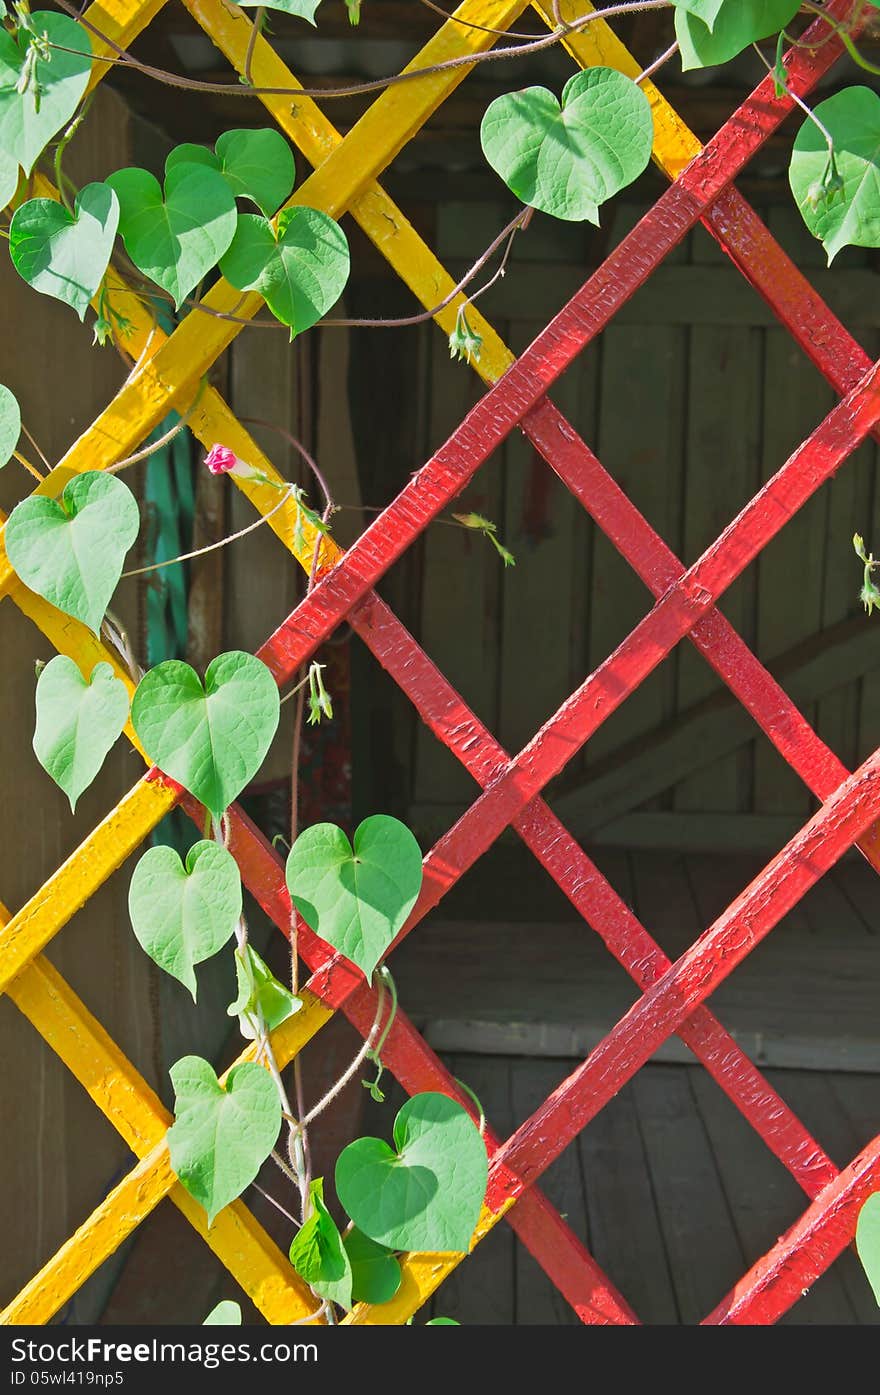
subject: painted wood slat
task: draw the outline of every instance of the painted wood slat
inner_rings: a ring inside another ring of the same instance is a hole
[[[133,374],[112,404],[73,450],[89,454],[92,468],[109,462],[128,439],[139,439],[193,388],[201,373],[236,336],[231,322],[190,315],[172,336],[173,348],[163,346],[147,364]],[[678,182],[664,194],[650,223],[654,237],[649,263],[654,265],[674,246],[787,114],[791,99],[772,98],[769,78],[714,141],[689,165]],[[548,346],[578,315],[577,307],[587,312],[586,322],[562,352],[550,355],[517,415],[509,423],[497,412],[493,433],[497,441],[565,368],[578,349],[607,322],[610,311],[629,296],[645,278],[649,267],[631,244],[632,234],[541,337]],[[293,198],[323,208],[312,181],[338,177],[325,211],[340,213],[355,192],[347,193],[356,167],[362,188],[383,165],[383,155],[390,157],[386,142],[378,144],[369,134],[363,165],[351,155],[350,141],[343,161],[330,156]],[[836,45],[829,44],[808,59],[803,48],[791,62],[789,86],[802,96],[837,57]],[[258,310],[261,298],[250,294],[242,304],[238,295],[220,281],[205,297],[213,309],[230,310],[234,299],[236,313],[247,318]],[[220,0],[203,0],[217,8],[208,25],[215,40],[237,20],[221,9]],[[515,380],[526,380],[535,355],[507,373],[506,401],[516,401]],[[262,71],[263,46],[256,43],[253,76],[261,85],[269,81]],[[242,57],[251,25],[243,18],[233,49]],[[0,561],[0,588],[9,582],[8,562]],[[631,260],[627,276],[619,276],[620,263]],[[432,50],[430,44],[415,61],[424,62]],[[57,474],[40,488],[57,488]],[[431,98],[436,92],[436,82],[426,79]],[[405,135],[414,129],[411,106]],[[153,406],[144,408],[143,395],[151,397]],[[473,460],[470,474],[486,456]],[[475,47],[474,31],[465,30]],[[381,97],[370,111],[383,106]],[[370,113],[355,129],[361,130]]]
[[[0,991],[6,991],[13,980],[121,864],[177,801],[177,789],[161,780],[144,777],[17,914],[0,931]]]
[[[541,801],[537,801],[515,823],[517,831],[580,913],[599,932],[612,952],[644,988],[670,964],[574,841]],[[353,623],[362,637],[373,643],[383,635],[385,642],[375,648],[392,675],[413,699],[423,721],[442,733],[445,741],[484,786],[503,767],[504,753],[460,702],[450,686],[401,631],[401,627],[381,601],[371,602],[369,628],[356,618]],[[766,1139],[811,1193],[830,1166],[781,1103],[767,1094],[766,1084],[730,1039],[703,1011],[685,1028],[685,1039],[741,1105]]]
[[[840,404],[694,566],[664,596],[607,661],[595,671],[439,843],[426,860],[423,890],[402,936],[438,903],[453,879],[467,869],[576,751],[655,667],[772,536],[781,517],[790,517],[836,468],[880,415],[880,399],[870,373],[863,385]],[[294,612],[295,620],[282,627],[259,652],[278,679],[293,673],[314,651],[318,643],[366,592],[388,553],[401,546],[391,532],[394,507],[386,511],[389,529],[372,527]],[[401,509],[409,487],[397,499]]]
[[[866,762],[732,905],[642,998],[566,1083],[501,1150],[498,1161],[511,1164],[519,1175],[536,1179],[576,1131],[585,1126],[624,1080],[631,1077],[665,1036],[734,969],[853,841],[852,833],[870,822],[880,804],[880,752]],[[499,1193],[491,1177],[488,1195],[493,1200]]]
[[[165,1162],[167,1151],[162,1139],[172,1117],[53,967],[38,956],[10,986],[8,993],[80,1082],[137,1155],[150,1161],[122,1182],[72,1238],[37,1274],[0,1316],[2,1323],[46,1322],[164,1195],[168,1193],[269,1319],[288,1323],[292,1316],[309,1311],[306,1292],[281,1254],[239,1201],[219,1215],[209,1230],[204,1212],[179,1185]],[[279,1031],[277,1049],[281,1058],[321,1025],[329,1013],[314,1000],[306,1013],[297,1014],[297,1033]]]
[[[521,1197],[509,1220],[513,1228],[585,1324],[627,1323],[635,1320],[627,1305],[538,1188],[532,1187]],[[284,934],[289,936],[291,908],[282,865],[276,853],[246,817],[235,811],[230,819],[230,848],[241,868],[243,881],[266,913]],[[300,955],[312,970],[311,985],[322,984],[325,1004],[340,1008],[364,1037],[369,1031],[375,1016],[375,993],[345,961],[338,958],[300,921],[297,926]],[[405,1013],[399,1009],[382,1053],[386,1066],[409,1092],[436,1088],[456,1099],[472,1113],[474,1106],[412,1025]],[[386,1315],[388,1320],[403,1321],[416,1309],[406,1306],[413,1297],[418,1307],[434,1290],[430,1259],[416,1264],[414,1283],[402,1296],[400,1309]],[[494,1153],[499,1142],[489,1126],[486,1135],[487,1145]],[[370,1321],[368,1311],[358,1311],[355,1321]],[[478,1233],[491,1226],[485,1213]],[[778,1128],[781,1116],[774,1105],[773,1120]],[[418,668],[409,655],[410,667]]]

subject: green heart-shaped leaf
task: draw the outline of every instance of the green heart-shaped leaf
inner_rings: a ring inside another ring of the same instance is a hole
[[[32,746],[42,766],[68,797],[72,813],[80,795],[92,782],[101,768],[108,753],[124,728],[129,712],[129,697],[126,685],[114,675],[111,665],[105,662],[97,663],[88,680],[83,677],[77,664],[67,656],[59,655],[48,662],[40,674],[36,690],[36,726]]]
[[[137,501],[122,480],[101,472],[85,472],[69,480],[58,500],[40,495],[29,496],[14,508],[5,527],[5,541],[9,561],[20,579],[32,590],[65,613],[83,622],[96,634],[121,574],[125,554],[134,542],[140,525]]]
[[[353,850],[343,830],[326,822],[306,829],[295,841],[286,863],[286,880],[294,904],[310,928],[359,967],[369,980],[378,961],[396,937],[418,897],[422,880],[422,854],[412,833],[403,823],[387,815],[375,815],[363,821],[355,832]]]
[[[282,11],[295,17],[301,18],[314,25],[315,21],[314,17],[321,0],[241,0],[241,8],[254,8],[262,2],[266,8]]]
[[[673,6],[687,11],[702,21],[711,32],[719,13],[728,0],[671,0]]]
[[[880,1193],[873,1193],[863,1204],[859,1213],[855,1236],[857,1252],[877,1302],[880,1306]]]
[[[458,1321],[450,1318],[441,1316],[429,1320],[423,1325],[461,1325]]]
[[[880,247],[880,96],[869,87],[849,87],[817,105],[814,112],[832,136],[835,154],[833,170],[830,166],[828,148],[823,134],[812,121],[806,120],[795,138],[788,177],[796,203],[809,230],[824,243],[830,264],[839,251],[849,245]]]
[[[725,63],[756,41],[776,34],[790,22],[800,7],[800,0],[735,0],[734,4],[726,3],[720,8],[711,27],[689,7],[676,7],[675,28],[680,50],[683,71]]]
[[[186,144],[176,147],[167,158],[166,171],[181,163],[201,163],[221,173],[226,180],[234,196],[247,198],[254,202],[267,217],[275,212],[292,192],[295,176],[295,166],[293,154],[287,142],[276,128],[253,130],[246,129],[226,132],[217,139],[215,153],[203,146]]]
[[[21,431],[21,417],[18,403],[13,393],[5,385],[0,385],[0,467],[6,464],[11,457],[18,443]]]
[[[54,12],[37,11],[30,16],[34,29],[46,35],[53,46],[46,58],[28,59],[29,35],[22,26],[15,37],[0,29],[0,148],[29,174],[36,160],[50,140],[73,115],[87,87],[92,63],[91,43],[87,31],[72,19]],[[16,91],[28,61],[32,64],[24,93]]]
[[[236,221],[235,200],[227,182],[218,171],[200,163],[173,163],[166,173],[164,193],[154,175],[140,168],[127,168],[110,175],[106,181],[118,196],[120,208],[120,231],[128,255],[140,270],[173,296],[177,308],[225,253],[235,235]]]
[[[19,166],[17,161],[8,150],[0,145],[0,208],[5,208],[12,199],[17,189],[19,178]]]
[[[163,661],[144,676],[136,691],[132,706],[132,722],[150,758],[168,775],[180,782],[218,819],[260,768],[278,725],[279,701],[277,686],[265,665],[253,655],[233,650],[215,658],[207,668],[204,686],[192,667],[178,660]]]
[[[227,1010],[229,1016],[238,1016],[241,1033],[246,1039],[255,1040],[260,1036],[260,1020],[270,1033],[302,1008],[302,1001],[276,979],[262,959],[248,942],[243,951],[236,949],[235,962],[238,992],[235,1000]]]
[[[188,988],[195,1002],[198,990],[193,966],[215,955],[230,940],[242,911],[242,895],[239,871],[234,858],[224,847],[207,840],[197,842],[188,852],[185,867],[174,847],[154,846],[140,858],[131,879],[128,901],[129,913],[136,938],[147,954],[165,971]]]
[[[9,237],[11,259],[19,275],[36,290],[71,305],[82,320],[106,273],[119,221],[119,205],[115,192],[105,183],[91,183],[77,194],[73,215],[61,203],[48,199],[30,199],[16,210],[11,223]]]
[[[517,197],[527,204],[562,220],[599,222],[598,206],[638,177],[650,159],[653,137],[653,121],[649,101],[636,83],[611,68],[593,68],[572,77],[563,88],[561,105],[549,90],[537,86],[496,98],[486,110],[481,127],[481,142],[486,159]]]
[[[175,1094],[175,1121],[167,1135],[172,1168],[184,1187],[207,1211],[209,1225],[221,1209],[237,1198],[252,1182],[274,1146],[281,1126],[281,1106],[276,1087],[268,1071],[256,1063],[246,1062],[231,1069],[224,1088],[210,1064],[196,1055],[180,1059],[169,1071]]]
[[[291,329],[291,338],[312,326],[332,308],[345,286],[349,275],[350,261],[347,240],[340,226],[324,212],[297,205],[282,211],[277,220],[277,234],[267,219],[251,214],[239,215],[235,237],[220,265],[221,272],[235,289],[260,292],[274,316]]]
[[[487,1184],[488,1162],[483,1138],[465,1110],[447,1096],[430,1092],[414,1096],[400,1110],[393,1126],[396,1152],[380,1139],[362,1138],[348,1145],[339,1156],[334,1177],[339,1201],[358,1228],[375,1241],[395,1250],[467,1252],[479,1216]]]
[[[350,1309],[352,1305],[352,1269],[348,1254],[337,1226],[323,1199],[323,1179],[315,1179],[310,1185],[311,1212],[290,1245],[289,1258],[294,1269],[318,1295]]]
[[[348,1255],[352,1271],[352,1301],[380,1304],[390,1301],[399,1289],[402,1277],[400,1265],[393,1253],[386,1247],[375,1242],[355,1227],[343,1236],[343,1244]]]
[[[230,1300],[225,1300],[220,1302],[215,1306],[204,1320],[202,1325],[241,1325],[243,1320],[240,1306],[237,1302]]]

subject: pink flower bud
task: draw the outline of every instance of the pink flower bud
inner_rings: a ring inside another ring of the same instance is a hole
[[[205,459],[205,464],[210,472],[215,475],[224,474],[232,472],[238,463],[238,458],[232,450],[220,444],[214,444]]]

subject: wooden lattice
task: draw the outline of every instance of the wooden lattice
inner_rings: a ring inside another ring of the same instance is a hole
[[[850,774],[714,606],[720,594],[880,422],[880,381],[870,360],[772,238],[731,182],[792,109],[767,78],[704,149],[650,82],[645,83],[655,120],[655,161],[673,182],[657,203],[518,360],[476,309],[468,313],[484,344],[476,369],[490,388],[447,441],[347,553],[311,534],[298,553],[294,543],[295,507],[277,509],[277,491],[249,480],[234,480],[305,569],[320,543],[319,584],[258,651],[280,683],[286,682],[344,620],[348,622],[482,789],[478,799],[425,857],[423,892],[401,936],[409,932],[510,824],[641,989],[643,995],[580,1066],[503,1142],[489,1131],[490,1183],[473,1245],[504,1217],[584,1322],[628,1324],[639,1319],[535,1184],[545,1169],[672,1032],[684,1040],[806,1192],[810,1204],[797,1222],[704,1321],[711,1324],[775,1322],[851,1241],[859,1205],[880,1183],[880,1136],[841,1173],[704,1004],[710,993],[852,844],[880,871],[880,750]],[[559,375],[700,219],[843,399],[694,565],[686,570],[545,395]],[[504,751],[371,588],[518,426],[654,593],[655,606],[513,759]],[[541,791],[608,717],[685,636],[693,642],[821,803],[821,809],[681,958],[673,965],[543,801]],[[172,782],[152,768],[0,933],[0,990],[6,992],[78,1079],[138,1157],[138,1164],[5,1309],[5,1323],[45,1323],[166,1195],[175,1202],[271,1323],[284,1324],[312,1312],[315,1300],[241,1201],[223,1210],[209,1231],[203,1211],[174,1179],[164,1138],[171,1116],[41,951],[176,803],[201,823],[202,811]],[[465,65],[385,91],[343,139],[309,98],[264,97],[264,104],[315,169],[292,198],[337,217],[348,211],[427,309],[453,289],[453,280],[375,180],[470,70]],[[220,440],[275,479],[280,477],[213,387],[196,396],[200,380],[241,326],[193,313],[168,338],[149,324],[139,303],[116,277],[117,304],[135,325],[136,372],[38,489],[57,496],[72,472],[107,468],[138,445],[171,408],[190,409],[189,428],[206,447]],[[301,1011],[272,1036],[276,1056],[284,1064],[339,1010],[365,1035],[374,1019],[375,996],[358,972],[301,924],[299,950],[312,971]],[[279,857],[239,809],[232,809],[230,845],[245,884],[283,932],[290,926],[290,902]],[[130,680],[95,636],[23,587],[0,550],[0,590],[87,673],[102,658],[131,689]],[[438,1089],[472,1105],[403,1013],[388,1038],[385,1061],[407,1091]],[[398,1296],[380,1308],[358,1305],[348,1323],[401,1323],[419,1308],[463,1257],[411,1254]],[[251,33],[251,21],[221,0],[183,0],[195,19],[241,73]],[[85,12],[97,28],[125,47],[156,17],[163,0],[107,0]],[[575,64],[607,64],[636,77],[640,67],[601,20],[565,42]],[[414,68],[487,49],[494,35],[450,20],[412,61]],[[821,46],[800,48],[787,59],[791,91],[804,97],[841,54],[820,20]],[[506,30],[527,7],[527,0],[464,0],[455,15],[491,30]],[[293,87],[297,81],[263,38],[256,39],[252,70],[256,86]],[[205,297],[212,307],[251,317],[263,303],[219,281]],[[460,296],[434,318],[447,333],[453,328]],[[562,0],[569,20],[591,8],[581,0]],[[852,0],[832,0],[830,13],[845,18]],[[107,71],[97,42],[92,84]],[[56,195],[41,177],[34,193]]]

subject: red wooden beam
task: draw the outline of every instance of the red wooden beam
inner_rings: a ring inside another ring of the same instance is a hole
[[[584,743],[700,619],[767,542],[827,478],[835,472],[880,417],[880,376],[875,366],[855,390],[842,400],[693,566],[667,590],[646,617],[545,724],[514,761],[499,774],[427,856],[422,893],[398,939],[404,937],[531,801],[563,768]],[[305,598],[287,623],[296,633],[298,616],[309,603]],[[297,663],[314,651],[308,647]]]
[[[834,314],[804,274],[778,244],[762,221],[735,187],[730,187],[715,202],[702,219],[704,225],[748,282],[758,293],[833,388],[842,395],[849,391],[870,366],[870,357]],[[880,439],[876,428],[873,434]]]
[[[543,729],[515,762],[488,738],[477,743],[480,755],[465,764],[486,766],[482,783],[490,787],[425,861],[434,883],[435,899],[471,864],[511,817],[576,905],[605,906],[602,918],[606,940],[614,940],[623,963],[648,951],[649,967],[642,970],[645,983],[661,977],[598,1049],[500,1151],[493,1150],[492,1182],[498,1197],[520,1194],[524,1180],[509,1162],[543,1126],[552,1111],[583,1108],[582,1080],[606,1045],[624,1039],[630,1019],[659,994],[664,1003],[673,992],[681,966],[689,963],[693,973],[695,1014],[683,1013],[697,1022],[705,1012],[710,1034],[719,1028],[701,1005],[710,988],[701,991],[712,969],[710,950],[702,951],[706,937],[663,974],[663,957],[637,921],[632,925],[620,900],[599,878],[597,895],[582,896],[578,879],[592,866],[536,796],[546,780],[569,758],[557,748],[571,738],[579,745],[696,622],[707,650],[723,649],[717,667],[772,734],[774,723],[766,711],[779,690],[735,632],[716,629],[722,617],[705,613],[720,593],[785,521],[785,509],[794,512],[839,465],[847,452],[879,420],[876,386],[870,373],[826,421],[688,573],[655,535],[649,537],[649,566],[666,575],[665,583],[651,587],[661,599],[647,618]],[[261,653],[280,679],[309,656],[355,601],[360,601],[352,622],[380,603],[363,599],[371,586],[430,519],[460,488],[518,421],[528,429],[535,416],[534,434],[560,423],[549,404],[540,402],[545,390],[699,216],[718,225],[712,204],[735,174],[786,113],[765,82],[672,187],[635,231],[548,327],[496,388],[491,390],[450,439],[312,596],[298,608]],[[812,305],[795,279],[786,279],[778,294],[767,270],[773,263],[778,281],[787,261],[765,230],[764,254],[756,266],[745,253],[742,228],[731,241],[735,258],[741,257],[750,280],[783,315],[791,317],[793,334],[839,387],[851,387],[867,361],[816,296]],[[820,845],[808,874],[815,881],[823,858],[835,859],[852,821],[863,817],[865,789],[852,793],[859,774],[869,781],[871,811],[876,807],[876,770],[868,764],[845,784],[781,856],[821,825]],[[352,969],[304,930],[303,950],[314,950],[318,971],[311,980],[366,1030],[374,1014],[369,991]],[[788,737],[795,767],[804,766],[806,780],[828,792],[838,783],[843,769],[794,708],[799,727],[794,740]],[[402,1064],[413,1073],[413,1051],[431,1080],[440,1064],[405,1020],[400,1026]],[[828,65],[819,49],[803,61],[804,50],[793,57],[791,85],[801,96]],[[643,532],[646,526],[622,494],[612,502],[612,525]],[[564,1239],[579,1284],[595,1285],[597,1272],[585,1250],[578,1255]],[[784,912],[772,887],[760,909],[761,934],[766,934]],[[562,1237],[571,1237],[561,1220],[536,1215],[538,1245],[546,1247],[549,1230],[558,1223]],[[574,478],[582,495],[585,445],[575,437]],[[729,933],[743,911],[742,898],[717,922],[710,936],[732,916]],[[461,839],[479,833],[480,846],[463,860]],[[616,489],[593,456],[589,464],[595,478]],[[634,273],[624,280],[614,258],[622,257],[634,266]],[[746,1061],[752,1089],[765,1087],[759,1073]],[[813,1143],[793,1117],[797,1146]],[[638,649],[655,645],[640,673]],[[738,962],[730,949],[729,954],[718,981]],[[851,6],[836,0],[829,10],[843,16]],[[754,943],[742,940],[734,947],[741,959]],[[833,62],[836,45],[827,44],[823,55]],[[843,809],[838,823],[830,827],[831,811]],[[553,1145],[559,1150],[567,1142],[560,1131]],[[736,1082],[733,1098],[743,1094],[743,1082]],[[816,1149],[820,1170],[829,1161]],[[724,197],[733,208],[736,197],[731,190]],[[392,530],[384,539],[375,537],[380,528]],[[636,559],[628,546],[622,550],[635,565]],[[823,25],[819,21],[812,31],[819,37]],[[395,656],[381,658],[391,669]],[[416,913],[429,909],[421,899]],[[761,878],[743,895],[747,900]],[[773,880],[773,863],[765,875]]]
[[[523,422],[524,432],[657,599],[684,575],[685,567],[601,464],[596,455],[547,398]],[[721,612],[713,607],[688,633],[688,638],[746,708],[782,756],[820,800],[826,798],[850,772],[827,745]],[[869,849],[874,866],[880,871],[880,854]]]
[[[585,1325],[630,1325],[639,1322],[634,1312],[579,1239],[540,1190],[533,1187],[506,1219]],[[237,805],[228,810],[229,848],[239,867],[243,883],[282,932],[290,938],[292,908],[280,858],[261,833]],[[383,1062],[410,1094],[435,1089],[456,1099],[474,1117],[474,1105],[400,1008],[383,1049]],[[355,968],[344,963],[347,990],[339,1007],[365,1039],[375,1019],[377,995]],[[297,917],[299,956],[313,969],[333,958],[333,951]],[[204,808],[178,786],[182,806],[199,828],[204,826]],[[501,1146],[498,1137],[487,1127],[486,1144],[491,1159]],[[168,779],[155,771],[155,778]]]
[[[723,127],[509,370],[479,401],[452,435],[322,580],[291,617],[265,644],[259,654],[281,683],[289,679],[302,662],[403,553],[417,535],[464,488],[478,468],[536,404],[578,354],[607,324],[665,257],[705,213],[792,109],[791,97],[775,97],[773,78],[768,75]],[[801,47],[787,55],[789,88],[803,97],[839,57],[840,47],[836,39],[815,50]],[[827,24],[818,19],[806,33],[817,39],[827,35]],[[843,0],[832,0],[828,13],[844,16],[851,6]]]
[[[348,617],[353,628],[413,703],[426,726],[451,750],[483,788],[509,763],[509,757],[381,599],[372,595]],[[513,827],[580,914],[601,937],[607,948],[643,990],[669,969],[671,962],[541,797],[536,797],[516,819]],[[834,1164],[728,1033],[706,1008],[701,1008],[679,1028],[679,1034],[811,1198],[838,1173]]]
[[[832,1264],[852,1238],[860,1209],[867,1197],[880,1188],[880,1138],[876,1138],[843,1171],[762,1259],[757,1262],[704,1321],[705,1325],[765,1325],[777,1321]]]
[[[537,1179],[582,1129],[640,1068],[698,1004],[703,1002],[855,841],[861,831],[880,813],[880,749],[861,766],[715,922],[638,1001],[585,1060],[509,1140],[491,1164],[487,1203],[498,1207],[509,1193],[511,1175],[529,1184]]]

